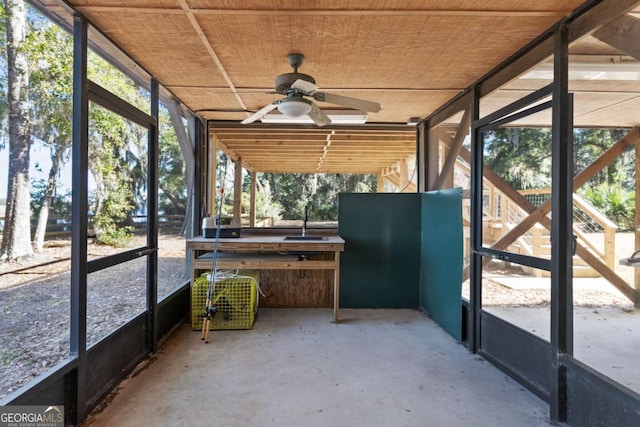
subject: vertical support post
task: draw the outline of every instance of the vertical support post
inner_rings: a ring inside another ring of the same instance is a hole
[[[481,347],[481,319],[482,297],[482,256],[477,252],[482,246],[482,217],[483,173],[483,140],[475,123],[479,118],[479,89],[476,85],[473,90],[473,96],[471,108],[472,129],[471,136],[471,162],[470,213],[471,217],[470,238],[471,243],[470,252],[470,316],[471,320],[469,345],[471,352],[476,353]]]
[[[430,128],[423,131],[426,147],[426,169],[425,173],[426,179],[426,191],[434,190],[439,174],[440,166],[440,138],[431,137],[433,134],[438,132],[439,128],[434,129]]]
[[[454,178],[454,167],[448,168],[445,167],[446,161],[441,170],[441,173],[444,174],[440,181],[443,183],[437,186],[441,187],[438,189],[448,189],[453,188]],[[450,155],[451,151],[450,147],[443,145],[443,158],[448,160]],[[455,161],[455,159],[452,160]]]
[[[158,174],[159,130],[159,85],[157,79],[151,79],[151,114],[155,122],[148,130],[148,151],[147,212],[147,246],[155,249],[147,257],[147,308],[148,312],[147,325],[147,349],[152,353],[156,351],[158,338],[157,317],[158,312],[157,299],[158,244]]]
[[[381,172],[377,174],[377,190],[376,188],[377,193],[383,193],[384,191],[384,176],[382,172]]]
[[[333,305],[334,323],[339,323],[340,321],[339,308],[340,304],[339,300],[340,292],[340,252],[336,249],[334,253],[334,286]]]
[[[531,229],[532,237],[532,256],[542,258],[547,254],[543,254],[543,247],[542,243],[543,239],[543,229],[535,224]],[[534,269],[534,277],[538,278],[542,277],[542,273],[543,271],[539,269]]]
[[[193,205],[192,208],[190,234],[186,233],[188,238],[199,235],[200,231],[202,216],[203,186],[204,180],[202,172],[203,156],[204,152],[202,148],[208,146],[204,141],[201,121],[196,119],[194,123],[194,131],[192,136],[193,140],[192,143],[195,156],[194,163],[194,170],[190,172],[193,176],[193,183],[194,181],[192,200]],[[186,259],[190,259],[188,255]],[[190,271],[190,266],[187,267]]]
[[[242,198],[242,159],[238,158],[235,162],[234,173],[234,199],[233,220],[233,224],[240,226],[241,222],[241,212],[242,208],[241,204]]]
[[[420,121],[416,127],[416,145],[417,165],[418,169],[417,174],[417,192],[425,192],[427,188],[426,180],[427,164],[427,160],[428,156],[427,151],[427,145],[428,141],[426,129],[429,129],[425,121]],[[382,179],[380,175],[378,176],[379,182]],[[380,182],[378,186],[380,189]],[[379,193],[383,191],[378,190]]]
[[[255,227],[256,221],[256,191],[257,179],[255,171],[250,171],[250,201],[249,224],[250,227]]]
[[[639,193],[640,185],[640,143],[636,142],[634,143],[635,157],[635,187],[636,191],[635,204],[634,231],[635,239],[634,252],[640,250],[640,191]],[[640,290],[640,268],[634,268],[634,286],[636,290]]]
[[[615,266],[615,238],[616,228],[608,226],[604,227],[604,261],[607,266],[614,272]],[[638,270],[634,268],[634,273],[638,273],[635,271]]]
[[[407,159],[402,159],[399,163],[399,177],[400,191],[403,192],[407,192],[408,185],[409,181],[408,172],[408,164]]]
[[[509,220],[510,203],[508,198],[503,196],[503,194],[499,193],[492,188],[490,191],[493,195],[492,206],[499,204],[500,220],[502,228],[498,239],[504,234],[508,231],[507,227]]]
[[[75,410],[72,414],[72,422],[75,426],[86,418],[87,340],[87,241],[88,209],[88,111],[89,107],[88,96],[87,64],[88,26],[87,22],[81,15],[75,15],[74,20],[73,97],[73,111],[72,186],[73,190],[72,205],[71,285],[70,300],[70,353],[76,357],[75,383],[70,388],[75,391],[72,404]]]
[[[552,384],[550,394],[550,404],[551,420],[558,422],[565,422],[567,417],[567,385],[566,368],[559,362],[562,354],[573,354],[572,283],[572,272],[573,244],[572,221],[573,143],[572,139],[573,125],[573,109],[572,98],[568,91],[568,32],[566,24],[561,24],[555,35],[553,103],[552,118],[552,192],[551,196],[552,212],[551,241],[551,346],[553,354]]]
[[[217,212],[216,199],[217,194],[216,190],[217,172],[217,142],[215,136],[213,135],[207,130],[208,147],[208,168],[209,184],[207,190],[206,203],[207,201],[207,215],[213,216]]]
[[[187,238],[191,238],[200,234],[200,230],[202,219],[203,188],[206,188],[206,179],[202,173],[202,164],[206,146],[204,134],[202,131],[202,125],[199,119],[194,120],[194,130],[191,134],[192,140],[192,148],[195,153],[193,171],[187,171],[192,174],[193,184],[191,201],[192,205],[190,222],[187,226]],[[190,284],[193,284],[193,271],[192,250],[187,250],[185,261],[186,274],[190,274],[191,278]]]

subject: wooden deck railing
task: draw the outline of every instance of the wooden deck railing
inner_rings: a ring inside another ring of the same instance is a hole
[[[617,230],[617,226],[581,197],[574,193],[573,199],[576,215],[580,220],[574,222],[573,232],[577,239],[595,256],[611,269],[615,267],[615,234]],[[485,219],[485,232],[483,236],[487,245],[496,241],[529,215],[528,213],[498,190],[490,186],[485,187],[486,198],[488,202],[483,208]],[[550,257],[550,238],[549,231],[540,225],[536,224],[519,238],[510,246],[512,250],[529,255],[539,257]],[[523,190],[520,193],[529,198],[533,195],[541,195],[539,202],[548,199],[551,189]],[[582,275],[598,275],[595,271],[591,270],[592,274],[583,271]]]

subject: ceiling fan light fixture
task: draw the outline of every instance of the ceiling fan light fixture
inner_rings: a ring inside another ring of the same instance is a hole
[[[277,107],[280,112],[284,115],[288,117],[299,117],[303,116],[307,114],[311,111],[312,107],[312,102],[300,97],[296,97],[294,98],[286,98],[280,101]]]
[[[323,111],[329,118],[334,125],[353,125],[366,123],[368,117],[365,111],[353,110],[336,110],[328,109]],[[313,124],[314,122],[307,114],[299,117],[288,117],[276,111],[274,111],[264,115],[260,120],[264,123],[279,124]]]

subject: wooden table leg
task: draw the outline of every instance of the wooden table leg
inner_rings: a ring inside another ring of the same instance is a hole
[[[334,323],[339,323],[340,319],[339,314],[339,304],[340,282],[340,252],[335,251],[335,256],[334,281],[334,299],[333,303],[334,307],[333,306],[334,316]]]

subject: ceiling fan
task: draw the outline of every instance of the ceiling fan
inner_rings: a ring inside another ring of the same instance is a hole
[[[331,119],[312,101],[305,97],[311,97],[317,101],[325,102],[368,112],[379,112],[381,107],[379,103],[317,91],[319,87],[315,85],[315,79],[309,75],[297,72],[305,57],[301,54],[289,54],[288,59],[289,63],[293,68],[295,72],[278,75],[275,80],[275,92],[287,96],[275,101],[259,110],[241,122],[243,124],[248,124],[260,119],[268,113],[276,108],[284,115],[288,117],[300,117],[306,115],[318,126],[324,126],[331,123]]]

